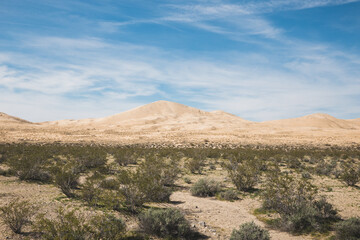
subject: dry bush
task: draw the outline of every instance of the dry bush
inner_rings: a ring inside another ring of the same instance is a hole
[[[201,179],[200,179],[195,183],[192,186],[190,190],[192,195],[195,196],[206,197],[211,196],[215,196],[216,193],[220,192],[221,188],[220,184],[214,180],[213,179],[203,178]]]
[[[0,215],[5,225],[7,225],[13,232],[18,234],[23,232],[22,231],[23,227],[27,226],[27,225],[31,224],[31,219],[35,214],[37,212],[37,208],[28,201],[17,199],[15,199],[15,200],[0,208]]]
[[[355,218],[355,217],[340,222],[336,224],[335,231],[336,229],[336,239],[341,240],[356,240],[360,239],[360,217]]]
[[[257,225],[253,222],[250,222],[240,225],[239,229],[234,229],[231,235],[230,240],[270,240],[270,236],[268,230],[266,230]]]
[[[170,208],[168,209],[150,209],[143,213],[139,216],[140,226],[146,233],[156,235],[160,237],[166,237],[171,239],[178,238],[189,238],[192,233],[189,222],[185,218],[183,214],[179,210]]]
[[[296,232],[321,231],[321,232],[329,230],[332,223],[338,220],[337,212],[330,203],[327,202],[325,198],[319,198],[317,195],[317,190],[308,180],[303,178],[299,179],[280,172],[279,169],[273,169],[273,171],[269,171],[262,195],[263,203],[263,208],[274,210],[280,214],[281,218],[281,227],[290,232]]]
[[[74,189],[78,187],[78,185],[79,173],[70,165],[65,165],[65,166],[57,168],[57,170],[55,170],[55,183],[67,197],[71,197],[70,198],[75,196]]]
[[[355,186],[360,180],[360,166],[355,165],[357,164],[349,163],[345,163],[342,165],[342,169],[340,173],[340,179],[349,186]]]
[[[41,234],[41,239],[50,240],[58,239],[75,240],[104,239],[113,239],[115,240],[124,239],[126,227],[124,223],[121,219],[117,218],[112,215],[106,214],[94,216],[89,219],[82,214],[75,212],[75,210],[67,211],[62,208],[59,208],[55,218],[48,218],[43,214],[38,216],[38,218],[34,225],[34,230]]]
[[[251,159],[253,160],[244,160],[240,161],[232,160],[228,163],[224,165],[227,170],[229,176],[236,188],[241,191],[248,191],[254,188],[255,186],[258,182],[260,178],[261,174],[260,168],[262,165],[261,161],[260,161],[256,159]]]

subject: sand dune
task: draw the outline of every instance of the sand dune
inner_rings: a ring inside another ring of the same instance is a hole
[[[92,142],[122,144],[129,144],[138,143],[142,144],[155,143],[162,143],[183,144],[211,142],[218,144],[257,144],[280,145],[284,144],[291,145],[316,145],[323,144],[350,145],[358,144],[360,147],[360,119],[345,120],[336,118],[327,114],[313,114],[297,118],[259,122],[252,122],[222,111],[216,111],[208,112],[177,103],[165,101],[158,101],[107,117],[94,119],[64,120],[38,123],[34,124],[24,120],[1,113],[0,118],[0,141],[4,142],[19,141],[42,142]]]
[[[64,120],[42,123],[45,124],[64,126],[75,126],[80,127],[82,126],[100,128],[135,128],[159,130],[160,129],[170,130],[191,129],[203,129],[218,128],[225,124],[237,125],[248,124],[251,122],[234,115],[221,111],[208,112],[181,104],[167,101],[159,101],[148,104],[117,114],[103,118],[93,119],[69,120]]]
[[[330,115],[321,113],[315,113],[317,114],[312,114],[297,118],[290,119],[276,120],[263,122],[268,126],[288,128],[305,128],[326,129],[356,129],[360,126],[350,121],[336,118]]]
[[[19,118],[6,114],[2,112],[0,112],[0,124],[11,124],[9,123],[16,124],[32,124],[32,123],[23,119]]]

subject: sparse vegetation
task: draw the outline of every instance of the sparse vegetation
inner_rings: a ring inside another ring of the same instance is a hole
[[[335,184],[320,185],[318,181],[319,177],[343,182],[349,186],[356,186],[351,190],[356,191],[360,176],[360,151],[356,149],[329,147],[322,149],[252,146],[232,149],[168,148],[148,148],[136,146],[118,147],[104,146],[47,144],[41,145],[19,144],[0,144],[0,175],[12,182],[16,175],[21,180],[38,182],[24,183],[31,185],[38,183],[55,184],[68,197],[75,197],[76,201],[61,196],[60,204],[77,202],[76,212],[62,210],[63,218],[54,217],[54,213],[39,217],[35,224],[43,239],[52,239],[69,233],[77,237],[72,239],[123,239],[126,231],[123,222],[114,215],[125,214],[143,219],[141,224],[148,225],[145,233],[167,238],[189,238],[187,227],[181,220],[184,216],[178,212],[166,213],[161,208],[162,213],[148,213],[143,210],[157,202],[168,202],[173,190],[190,191],[192,195],[201,197],[216,196],[218,200],[232,201],[238,199],[262,199],[264,213],[256,216],[273,227],[298,234],[313,232],[325,232],[336,229],[336,239],[350,239],[357,236],[358,219],[351,218],[341,222],[333,206],[320,196],[319,191],[332,195],[338,193],[340,188],[346,191],[343,186]],[[257,234],[265,230],[248,223],[246,234]],[[223,186],[211,178],[223,177],[227,170],[228,176]],[[232,238],[241,236],[242,227],[234,231]],[[83,209],[89,210],[93,213],[84,217]],[[23,226],[28,226],[30,220],[35,218],[30,216]],[[144,216],[157,221],[146,221]],[[59,220],[64,222],[61,226],[57,226]],[[114,213],[115,209],[116,214],[104,214],[104,212]],[[176,180],[185,175],[180,182]],[[202,202],[209,199],[197,199]],[[194,182],[189,190],[192,179]]]

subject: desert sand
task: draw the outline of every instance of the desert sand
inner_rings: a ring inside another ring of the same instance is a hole
[[[177,103],[165,101],[157,101],[116,115],[94,119],[64,120],[34,123],[2,113],[0,115],[0,142],[45,142],[86,143],[96,142],[106,144],[155,144],[177,146],[200,145],[206,145],[210,146],[260,144],[269,145],[300,145],[319,146],[324,145],[355,146],[360,145],[360,119],[347,120],[339,119],[326,114],[313,114],[298,118],[259,122],[252,122],[222,111],[207,112]]]

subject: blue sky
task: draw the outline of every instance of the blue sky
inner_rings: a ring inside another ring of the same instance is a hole
[[[260,121],[296,117],[318,112],[327,113],[339,118],[360,118],[360,0],[246,0],[236,1],[202,0],[185,1],[181,0],[161,1],[133,0],[129,1],[115,0],[90,1],[68,0],[1,0],[0,5],[0,111],[33,121],[42,121],[75,118],[101,117],[121,112],[143,104],[159,100],[174,101],[209,111],[221,109],[249,120]]]

